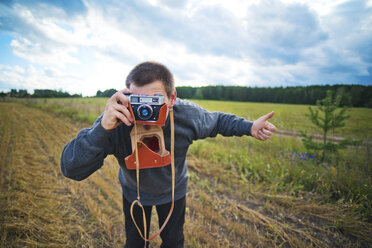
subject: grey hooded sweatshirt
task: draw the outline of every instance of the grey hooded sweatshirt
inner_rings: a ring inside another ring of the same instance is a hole
[[[132,153],[132,149],[130,135],[133,125],[129,127],[123,124],[112,130],[105,130],[101,124],[102,114],[94,123],[91,128],[81,130],[75,138],[66,145],[62,153],[61,160],[61,169],[64,175],[69,178],[80,181],[86,178],[97,170],[103,165],[103,161],[107,155],[112,154],[116,157],[121,168],[119,170],[119,179],[121,184],[124,197],[130,202],[134,201],[137,197],[136,171],[127,169],[125,163],[125,158]],[[177,99],[174,109],[175,143],[175,200],[178,200],[186,195],[188,175],[187,168],[186,155],[189,147],[194,140],[203,139],[207,137],[214,137],[218,134],[225,136],[235,136],[250,135],[250,131],[252,123],[234,115],[218,112],[210,112],[193,103],[186,100]],[[169,165],[160,168],[140,169],[140,189],[141,203],[144,205],[159,205],[171,202],[171,167]],[[166,149],[170,152],[170,121],[169,115],[163,128],[165,145]]]

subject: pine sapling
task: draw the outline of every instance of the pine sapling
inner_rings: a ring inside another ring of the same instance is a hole
[[[339,107],[341,99],[340,95],[333,99],[332,92],[331,90],[327,90],[327,96],[323,99],[317,101],[317,106],[315,110],[309,106],[309,114],[304,114],[309,118],[313,124],[322,130],[323,136],[323,142],[314,142],[313,137],[301,131],[301,135],[303,138],[303,143],[307,150],[317,152],[321,152],[321,162],[323,162],[330,159],[330,155],[337,155],[338,151],[345,148],[349,145],[355,145],[361,142],[357,141],[354,141],[349,138],[343,140],[338,143],[334,143],[328,139],[328,132],[345,126],[345,120],[351,117],[345,113],[349,109],[345,105],[340,111],[336,111]]]

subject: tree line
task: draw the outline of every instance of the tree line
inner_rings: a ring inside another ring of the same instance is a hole
[[[28,93],[27,90],[23,89],[18,90],[16,89],[11,89],[10,92],[0,92],[0,97],[11,97],[24,98],[28,97],[35,98],[54,98],[75,97],[82,97],[82,94],[72,94],[72,95],[67,92],[63,92],[62,90],[55,91],[57,90],[43,89],[35,89],[33,94]]]
[[[177,94],[180,98],[189,99],[236,101],[259,102],[285,103],[292,104],[304,104],[315,105],[317,101],[326,98],[328,90],[332,91],[334,97],[340,97],[340,106],[361,107],[365,107],[372,108],[372,86],[354,85],[321,85],[309,86],[287,87],[255,87],[227,86],[220,85],[214,86],[195,87],[187,86],[176,87]],[[0,92],[0,98],[5,96],[12,97],[82,97],[81,93],[72,95],[67,92],[45,89],[35,89],[33,94],[29,94],[26,90],[19,90],[13,89],[8,93]],[[108,89],[104,91],[97,90],[96,97],[110,97],[118,90],[114,89]]]
[[[218,100],[233,101],[264,102],[298,104],[305,104],[316,105],[317,100],[324,99],[327,95],[327,91],[330,90],[335,97],[340,96],[340,106],[361,107],[372,107],[372,86],[352,85],[324,85],[290,87],[277,87],[273,88],[269,87],[265,88],[261,87],[222,86],[188,87],[190,86],[177,87],[177,94],[180,98],[193,99]]]

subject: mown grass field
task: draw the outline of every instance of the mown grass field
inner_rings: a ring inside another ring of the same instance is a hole
[[[304,149],[298,137],[276,135],[266,142],[260,142],[248,137],[225,138],[220,136],[195,142],[190,149],[188,157],[190,174],[185,229],[185,247],[368,247],[372,246],[371,201],[372,195],[370,149],[372,129],[372,109],[352,109],[346,127],[332,134],[341,137],[349,136],[364,140],[363,146],[347,148],[334,164],[318,165],[312,159],[303,160],[295,154],[305,154]],[[78,99],[32,99],[13,102],[0,102],[0,211],[0,247],[123,247],[125,240],[120,187],[117,177],[119,167],[115,159],[109,155],[101,169],[82,182],[76,182],[63,177],[59,167],[59,159],[64,145],[75,136],[81,128],[88,127],[103,110],[107,99],[82,98]],[[307,111],[307,106],[275,104],[240,103],[207,101],[196,102],[207,109],[234,113],[249,119],[254,119],[273,110],[277,113],[271,121],[281,130],[294,131],[303,130],[312,133],[318,133],[304,116]],[[159,247],[161,241],[157,238],[150,247]],[[157,230],[154,220],[152,230]]]
[[[254,103],[202,100],[191,100],[194,102],[211,111],[219,111],[232,113],[245,118],[249,120],[253,120],[268,112],[275,111],[275,124],[280,130],[293,131],[303,131],[317,134],[320,130],[315,129],[309,120],[305,117],[305,113],[308,113],[308,105],[281,104],[263,103]],[[94,122],[98,115],[102,113],[106,104],[107,98],[65,98],[53,99],[16,99],[20,101],[25,101],[29,105],[36,106],[43,109],[69,116],[73,119],[89,123]],[[346,127],[334,130],[330,135],[346,137],[360,138],[368,140],[372,139],[372,110],[367,108],[353,108],[346,113],[351,117],[346,120]],[[315,106],[310,107],[315,108]]]

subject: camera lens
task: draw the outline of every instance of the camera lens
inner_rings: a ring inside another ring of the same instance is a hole
[[[137,111],[138,117],[142,120],[146,120],[150,119],[153,113],[153,110],[150,105],[146,104],[143,104],[139,106]]]

